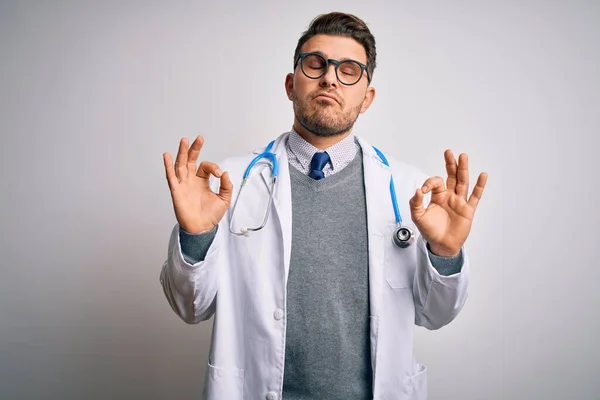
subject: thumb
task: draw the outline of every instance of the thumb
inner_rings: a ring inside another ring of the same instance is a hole
[[[411,213],[412,218],[415,223],[422,217],[425,212],[425,209],[423,205],[423,200],[424,196],[422,191],[419,187],[415,193],[415,195],[411,198],[409,203],[410,207]]]
[[[230,204],[233,190],[233,185],[229,177],[229,172],[224,172],[221,177],[220,180],[219,197],[223,200],[229,205]]]

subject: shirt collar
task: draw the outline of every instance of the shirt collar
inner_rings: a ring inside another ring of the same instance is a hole
[[[349,135],[337,143],[323,150],[329,154],[332,167],[334,171],[346,165],[355,157],[358,147],[354,136],[351,132]],[[308,170],[310,166],[314,154],[322,150],[318,149],[303,138],[292,128],[288,140],[288,146],[290,151],[297,159],[303,169]]]

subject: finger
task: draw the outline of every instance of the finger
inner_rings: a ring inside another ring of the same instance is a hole
[[[220,184],[219,194],[218,194],[228,205],[230,204],[233,190],[233,185],[229,177],[229,173],[228,172],[224,172],[221,177]]]
[[[191,146],[189,150],[187,163],[188,174],[196,174],[196,165],[199,155],[204,143],[204,140],[202,136],[197,136]]]
[[[180,181],[187,178],[188,175],[187,172],[188,146],[189,148],[188,139],[183,137],[180,141],[175,167],[176,174]]]
[[[457,181],[457,163],[453,153],[450,149],[447,149],[444,154],[447,174],[448,175],[446,183],[446,186],[448,190],[454,191]]]
[[[440,193],[445,191],[444,183],[442,178],[438,176],[434,177],[431,177],[426,180],[421,189],[424,194],[426,194],[430,191],[434,194]]]
[[[482,196],[485,186],[487,182],[488,175],[484,172],[479,175],[478,179],[471,195],[469,198],[468,202],[469,206],[470,204],[475,210]]]
[[[411,198],[409,202],[411,213],[412,218],[415,223],[418,221],[425,212],[425,209],[423,203],[424,194],[420,188],[416,190],[415,195]]]
[[[468,156],[464,153],[459,156],[458,163],[457,182],[455,190],[456,194],[462,197],[466,200],[467,199],[469,182],[468,161]]]
[[[222,177],[222,172],[219,167],[216,163],[207,161],[203,161],[200,165],[196,174],[197,176],[205,181],[205,187],[209,187],[209,180],[211,175],[212,175],[218,178]]]
[[[179,182],[176,175],[173,165],[172,156],[168,153],[164,153],[163,155],[163,159],[166,173],[166,177],[170,190],[173,191],[173,190]]]

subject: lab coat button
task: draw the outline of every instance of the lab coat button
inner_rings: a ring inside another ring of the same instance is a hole
[[[276,392],[269,392],[266,397],[267,399],[268,400],[278,400],[278,396]]]
[[[279,321],[280,320],[282,319],[284,315],[283,310],[279,309],[276,309],[273,315],[274,315],[274,319]]]

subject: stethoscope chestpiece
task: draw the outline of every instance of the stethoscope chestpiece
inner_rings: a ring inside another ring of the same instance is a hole
[[[393,241],[395,245],[401,248],[407,248],[415,241],[415,237],[412,231],[407,227],[403,225],[399,225],[393,232]]]

